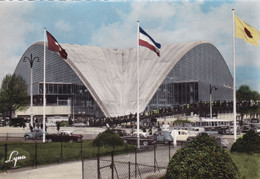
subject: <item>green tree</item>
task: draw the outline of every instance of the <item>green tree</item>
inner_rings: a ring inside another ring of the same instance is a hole
[[[245,153],[249,154],[256,153],[260,153],[260,136],[251,129],[241,138],[240,138],[233,144],[231,148],[231,152]]]
[[[255,91],[252,91],[248,85],[241,85],[238,90],[237,89],[236,96],[238,101],[252,101],[256,102],[256,101],[260,100],[260,96],[259,92]]]
[[[12,113],[16,110],[27,105],[28,103],[28,99],[26,83],[24,79],[20,76],[8,74],[9,75],[6,75],[2,82],[1,88],[0,91],[0,104],[1,104],[0,108],[1,112],[7,115],[11,120],[12,116]]]
[[[222,147],[217,144],[216,140],[205,133],[202,133],[194,139],[190,141],[182,148],[177,151],[172,158],[168,166],[165,178],[170,179],[184,179],[188,178],[199,179],[219,178],[232,179],[239,177],[239,173],[237,168],[229,154]]]
[[[241,103],[242,102],[247,102],[249,104],[253,101],[256,102],[260,100],[260,96],[259,92],[255,91],[252,91],[248,85],[241,85],[237,91],[236,93],[237,101]],[[253,113],[251,114],[259,113],[260,111],[259,109],[254,106],[250,106],[248,105],[246,106],[240,106],[238,109],[238,114],[239,112],[241,114],[242,122],[244,118],[245,113],[246,114],[248,114]]]

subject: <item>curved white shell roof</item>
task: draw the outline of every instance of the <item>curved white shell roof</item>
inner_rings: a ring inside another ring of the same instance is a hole
[[[93,97],[99,105],[101,109],[107,117],[112,116],[110,117],[125,115],[131,113],[136,113],[137,109],[137,65],[136,48],[122,50],[98,47],[76,45],[62,44],[62,46],[68,54],[68,58],[66,61],[80,78],[92,95]],[[209,42],[198,41],[196,42],[182,43],[166,45],[163,45],[161,49],[161,57],[159,57],[152,51],[144,47],[140,47],[140,112],[144,110],[160,85],[173,67],[187,52],[197,45]]]

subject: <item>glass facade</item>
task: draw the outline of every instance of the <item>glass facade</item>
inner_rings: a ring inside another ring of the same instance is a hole
[[[219,52],[213,45],[209,44],[201,44],[196,46],[189,51],[180,59],[167,76],[154,95],[152,99],[149,103],[147,107],[148,110],[158,109],[162,107],[167,107],[179,105],[196,103],[200,101],[209,101],[209,86],[211,85],[217,87],[217,90],[212,92],[212,100],[219,100],[232,101],[233,94],[232,85],[233,84],[231,75],[229,70],[222,56]]]
[[[64,59],[60,58],[58,54],[54,52],[47,50],[46,53],[46,105],[51,106],[60,105],[67,105],[71,106],[71,114],[77,115],[98,116],[104,116],[102,112],[92,96],[86,88],[79,78],[67,63]],[[24,57],[28,57],[32,54],[33,58],[37,56],[41,60],[34,62],[33,67],[33,101],[34,105],[39,106],[43,105],[43,44],[35,44],[30,47],[27,50],[23,55],[17,66],[15,70],[15,74],[20,75],[26,80],[27,86],[28,94],[30,94],[30,68],[29,61],[24,61]]]

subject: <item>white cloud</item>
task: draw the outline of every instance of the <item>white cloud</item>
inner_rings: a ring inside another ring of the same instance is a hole
[[[118,14],[121,18],[121,23],[117,22],[112,24],[104,25],[97,30],[93,36],[91,45],[111,47],[119,48],[134,47],[136,46],[136,21],[139,20],[142,27],[157,41],[163,44],[199,40],[208,41],[214,45],[220,52],[223,56],[232,73],[233,58],[232,51],[232,9],[236,8],[236,14],[246,22],[260,30],[260,22],[257,20],[260,15],[260,2],[247,2],[243,1],[233,2],[224,2],[219,6],[211,6],[208,12],[203,12],[201,5],[205,2],[191,2],[187,1],[181,2],[144,2],[136,1],[132,3],[132,9],[130,13],[125,13],[119,10],[118,9]],[[245,65],[257,66],[260,67],[260,54],[259,47],[255,47],[241,40],[236,38],[236,63],[237,67]],[[260,86],[254,85],[260,92]]]
[[[69,23],[64,21],[65,20],[59,20],[55,25],[56,30],[61,31],[67,32],[71,31],[72,27]]]
[[[20,59],[21,52],[28,47],[26,43],[26,34],[32,32],[34,28],[34,25],[27,21],[25,17],[31,12],[32,8],[32,3],[24,3],[21,9],[21,3],[15,2],[17,3],[9,2],[1,2],[0,11],[0,22],[1,26],[0,31],[0,50],[1,48],[0,57],[1,62],[0,69],[1,73],[0,74],[0,85],[3,77],[8,73],[12,74],[14,71],[17,64]]]

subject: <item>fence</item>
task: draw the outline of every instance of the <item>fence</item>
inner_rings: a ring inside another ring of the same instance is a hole
[[[14,168],[27,167],[37,168],[38,165],[47,164],[51,164],[55,163],[59,164],[65,161],[78,160],[82,159],[84,148],[88,147],[90,143],[84,142],[74,142],[70,143],[60,141],[62,142],[44,143],[22,143],[24,142],[18,143],[19,142],[13,143],[7,143],[0,145],[0,170],[5,170]],[[86,151],[84,157],[87,157],[88,153]]]
[[[125,153],[117,153],[117,151],[112,151],[108,153],[104,153],[102,154],[98,153],[95,159],[82,159],[82,171],[83,179],[93,178],[102,179],[114,179],[129,178],[127,179],[134,178],[150,178],[148,177],[158,178],[164,175],[166,171],[169,162],[172,156],[176,152],[176,148],[172,147],[174,146],[170,144],[168,145],[155,145],[151,147],[125,151]]]

